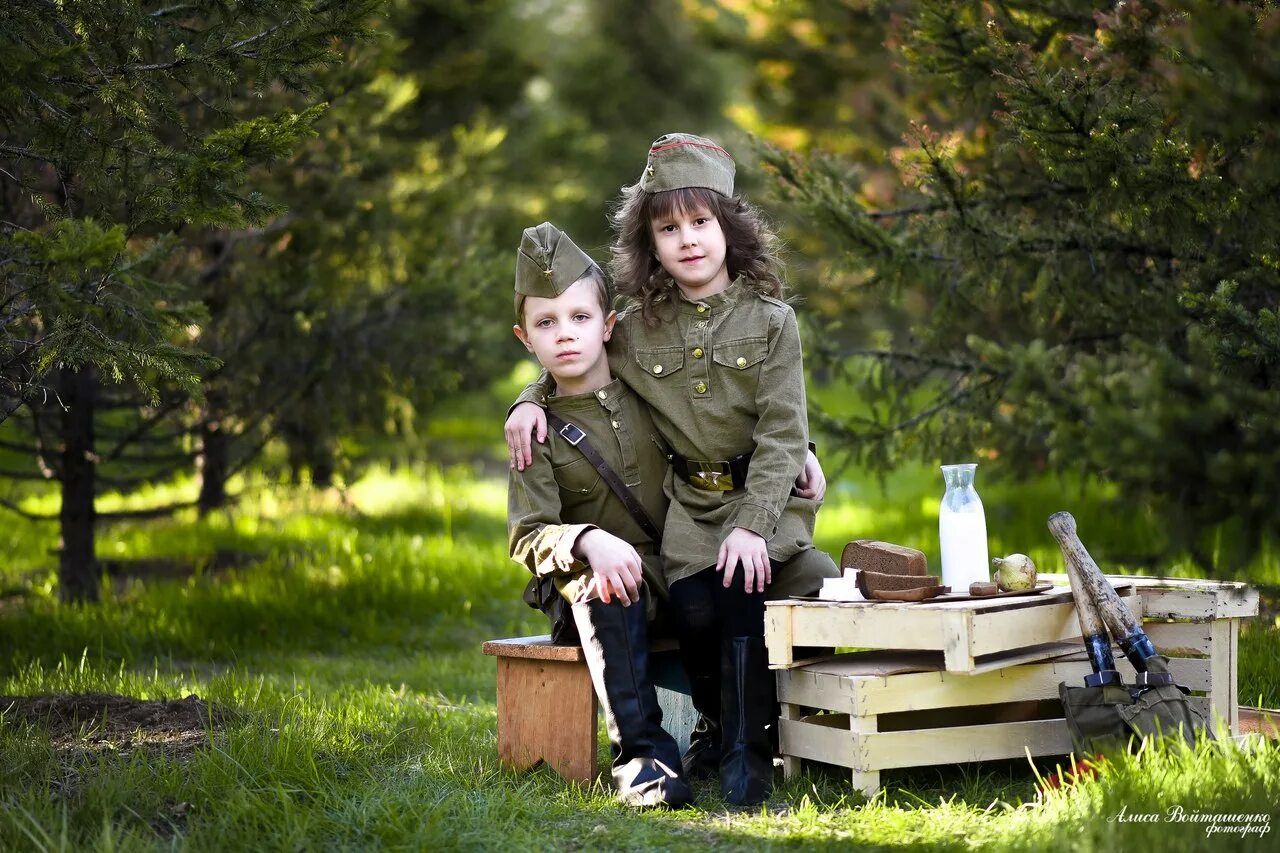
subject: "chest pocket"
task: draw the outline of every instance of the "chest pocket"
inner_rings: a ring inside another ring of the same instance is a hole
[[[711,357],[716,364],[728,369],[728,373],[743,372],[758,373],[758,370],[749,370],[760,364],[768,355],[768,343],[766,337],[753,337],[715,343]]]
[[[640,367],[650,376],[657,379],[668,377],[680,371],[684,366],[684,347],[666,347],[642,349],[637,349],[635,357]]]
[[[553,468],[553,476],[562,492],[566,492],[574,496],[575,500],[588,497],[594,494],[602,484],[600,476],[587,458],[581,457],[566,464]]]

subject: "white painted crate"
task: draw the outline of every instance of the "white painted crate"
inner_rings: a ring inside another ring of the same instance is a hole
[[[1079,684],[1090,670],[1078,640],[1070,651],[1061,646],[1045,660],[1042,650],[1009,649],[978,655],[984,633],[972,627],[957,632],[956,625],[981,625],[944,614],[930,635],[923,619],[880,635],[879,647],[905,642],[917,643],[917,651],[871,652],[845,655],[777,672],[782,715],[779,744],[788,778],[799,771],[802,759],[848,767],[855,787],[870,795],[878,790],[883,769],[1022,757],[1028,749],[1033,756],[1066,754],[1072,748],[1058,698],[1058,683]],[[1257,613],[1257,592],[1243,585],[1149,578],[1112,578],[1115,584],[1128,583],[1132,602],[1156,648],[1169,657],[1177,682],[1197,693],[1202,708],[1222,718],[1234,735],[1239,726],[1236,680],[1239,621]],[[850,620],[846,605],[818,605],[832,610],[824,615],[806,602],[783,602],[769,610],[774,640],[770,647],[771,663],[795,666],[781,646],[779,623],[792,629],[792,645],[868,646],[868,626],[883,624],[858,610]],[[1017,636],[1043,639],[1045,632],[1026,632],[1027,618],[998,623],[1023,630]],[[937,631],[949,629],[957,641],[937,649]],[[1128,677],[1133,673],[1117,649],[1118,668]],[[1029,612],[1053,612],[1060,602],[1038,606]],[[876,605],[888,617],[904,607]],[[956,662],[975,662],[964,672],[952,671]],[[818,709],[826,713],[806,715],[804,709]],[[987,617],[1008,611],[987,611]]]

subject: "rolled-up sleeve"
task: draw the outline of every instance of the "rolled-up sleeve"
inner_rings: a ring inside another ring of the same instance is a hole
[[[509,476],[508,512],[509,553],[512,559],[523,565],[532,573],[539,576],[557,573],[571,573],[585,569],[586,565],[573,556],[572,549],[581,534],[597,526],[593,524],[564,524],[560,520],[561,506],[558,487],[553,475],[548,447],[536,444],[533,464],[522,472],[512,469]]]
[[[798,326],[794,312],[788,307],[783,307],[770,323],[769,352],[762,364],[756,391],[757,422],[753,435],[755,448],[750,461],[746,484],[746,494],[738,503],[731,525],[751,530],[768,540],[774,535],[778,521],[804,464],[808,439],[807,411],[801,347]]]

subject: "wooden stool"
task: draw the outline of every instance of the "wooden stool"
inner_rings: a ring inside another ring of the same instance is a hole
[[[545,763],[567,780],[589,783],[597,776],[598,705],[583,651],[579,646],[552,645],[548,635],[491,640],[483,644],[483,653],[497,657],[497,735],[499,759],[506,765],[522,771]],[[663,712],[664,727],[676,740],[682,752],[687,748],[689,734],[696,720],[685,677],[676,654],[677,644],[669,640],[656,640],[650,647],[650,671]]]
[[[596,777],[596,765],[598,705],[582,649],[578,646],[554,646],[547,635],[493,640],[483,644],[483,654],[497,656],[498,755],[504,764],[517,769],[528,769],[544,762],[569,781],[590,782]]]

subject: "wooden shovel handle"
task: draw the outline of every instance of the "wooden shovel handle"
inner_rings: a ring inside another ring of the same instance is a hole
[[[1093,598],[1088,592],[1081,577],[1080,569],[1065,545],[1054,522],[1062,515],[1071,521],[1074,532],[1074,522],[1068,513],[1057,513],[1049,519],[1049,528],[1059,543],[1063,553],[1065,565],[1071,586],[1077,615],[1083,637],[1087,638],[1106,635],[1106,630]]]
[[[1119,640],[1129,637],[1141,629],[1141,624],[1104,576],[1084,546],[1078,535],[1074,518],[1068,512],[1058,512],[1049,517],[1048,526],[1061,548],[1068,570],[1073,590],[1078,589],[1095,603],[1113,638]]]

